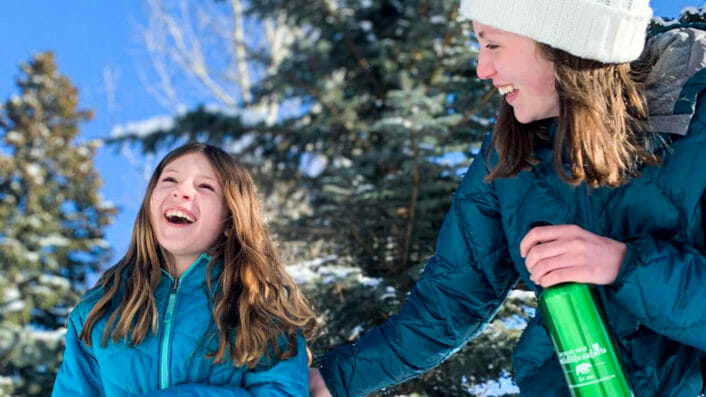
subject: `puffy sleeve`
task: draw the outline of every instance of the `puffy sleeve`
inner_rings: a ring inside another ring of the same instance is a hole
[[[336,396],[356,396],[368,394],[383,387],[397,384],[426,372],[446,359],[479,333],[495,314],[519,276],[510,261],[493,186],[484,182],[486,168],[481,154],[472,164],[455,194],[439,235],[435,253],[426,265],[424,272],[398,314],[389,318],[384,324],[370,330],[355,343],[331,351],[322,358],[321,373],[330,391]]]
[[[706,151],[706,103],[704,91],[706,84],[706,69],[702,69],[689,80],[682,91],[683,110],[693,115],[686,136],[674,137],[670,149],[664,156],[662,165],[656,170],[661,174],[655,181],[663,184],[664,197],[669,197],[669,204],[677,209],[683,225],[673,233],[644,233],[626,241],[627,252],[616,282],[607,289],[621,309],[630,315],[640,324],[681,343],[706,351],[706,278],[706,173],[704,165],[704,155]],[[659,225],[667,223],[666,217],[655,222]]]
[[[78,311],[76,309],[69,315],[65,340],[65,350],[63,356],[63,360],[55,380],[52,396],[56,397],[69,396],[103,396],[104,392],[99,372],[99,366],[91,350],[79,338],[80,331],[82,327],[82,323],[79,318]]]
[[[706,257],[703,253],[691,246],[661,239],[654,236],[644,236],[627,243],[627,251],[622,274],[613,288],[614,300],[640,324],[681,343],[706,351],[706,312],[703,307],[706,300]]]

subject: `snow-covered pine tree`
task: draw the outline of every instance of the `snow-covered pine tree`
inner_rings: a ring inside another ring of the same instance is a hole
[[[300,279],[326,324],[314,347],[318,353],[349,340],[396,312],[433,250],[437,233],[461,177],[490,127],[499,102],[490,84],[475,77],[477,47],[468,22],[457,21],[458,1],[332,0],[295,1],[287,0],[249,0],[244,14],[256,21],[273,20],[286,24],[284,31],[296,33],[285,56],[273,70],[268,55],[246,40],[248,63],[262,77],[252,83],[253,103],[282,103],[279,109],[296,108],[274,122],[248,122],[242,112],[248,104],[218,112],[204,105],[176,118],[173,128],[124,136],[141,143],[148,153],[180,140],[202,139],[233,149],[240,160],[250,165],[263,192],[276,191],[293,194],[270,202],[281,204],[271,210],[272,225],[281,240],[320,241],[333,243],[336,254],[314,266],[313,279]],[[522,321],[496,322],[482,338],[450,359],[444,366],[387,393],[437,396],[474,395],[474,385],[495,379],[510,370],[510,351],[519,334]],[[521,294],[501,312],[500,318],[527,317],[527,296]],[[291,214],[289,210],[304,198],[309,210]],[[227,49],[211,49],[208,54],[227,53]]]
[[[102,201],[97,192],[101,181],[92,163],[98,145],[93,142],[76,143],[79,124],[91,118],[91,112],[78,110],[78,95],[68,78],[58,73],[52,53],[41,53],[21,65],[21,76],[16,80],[19,93],[3,103],[0,113],[0,267],[0,395],[49,396],[62,351],[66,316],[84,291],[87,274],[96,271],[109,250],[102,230],[111,220],[114,209],[111,204]]]

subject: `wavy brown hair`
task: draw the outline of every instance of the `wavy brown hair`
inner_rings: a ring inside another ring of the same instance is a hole
[[[640,63],[607,64],[577,57],[542,43],[537,44],[539,55],[555,64],[555,85],[559,99],[559,113],[553,147],[555,169],[563,180],[573,185],[583,182],[590,186],[620,186],[639,174],[640,167],[645,164],[658,165],[661,159],[655,152],[654,143],[659,140],[647,129],[648,108],[643,93],[647,65]],[[498,152],[499,161],[485,179],[489,182],[497,178],[511,177],[537,163],[534,153],[534,146],[538,139],[547,140],[546,123],[539,121],[521,125],[515,118],[512,107],[503,101],[493,133],[491,147]],[[569,170],[562,166],[563,161],[568,161]]]
[[[265,355],[270,356],[273,351],[280,360],[296,355],[296,334],[301,331],[307,339],[312,338],[316,322],[314,314],[292,278],[288,275],[278,257],[263,219],[254,183],[248,172],[224,151],[211,145],[192,143],[178,148],[167,154],[157,167],[150,180],[135,223],[127,254],[114,266],[106,271],[95,286],[103,290],[103,294],[90,312],[81,331],[80,337],[87,345],[91,345],[91,331],[98,320],[109,314],[101,342],[104,346],[109,338],[116,342],[126,339],[132,347],[142,342],[149,332],[158,333],[159,318],[153,294],[160,279],[160,269],[167,266],[149,220],[149,200],[164,168],[179,157],[192,153],[201,153],[205,155],[219,180],[230,215],[227,219],[224,233],[209,251],[212,259],[208,266],[207,277],[208,288],[214,299],[212,316],[219,335],[219,344],[217,350],[206,355],[219,363],[229,360],[236,366],[246,365],[252,368]],[[223,265],[215,292],[210,281],[215,264],[222,261]],[[280,337],[285,337],[288,344],[281,350]]]

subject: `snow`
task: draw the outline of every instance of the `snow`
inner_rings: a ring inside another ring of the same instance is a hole
[[[39,281],[43,284],[51,286],[58,289],[70,289],[71,285],[67,279],[63,277],[55,275],[47,274],[43,274],[39,277]]]
[[[66,328],[60,328],[53,330],[39,330],[37,329],[29,330],[29,334],[32,339],[42,341],[48,343],[58,343],[62,341],[64,337],[66,332]]]
[[[4,293],[4,302],[8,302],[16,300],[20,298],[20,293],[19,291],[16,287],[12,286],[6,289]]]
[[[28,261],[32,262],[36,262],[39,261],[40,257],[40,254],[36,252],[27,252],[25,253],[25,257]]]
[[[111,209],[115,208],[115,203],[109,200],[105,200],[100,202],[98,208],[103,209]]]
[[[666,27],[667,26],[673,25],[679,23],[679,21],[675,19],[665,20],[664,18],[660,17],[656,17],[652,19],[654,20],[653,21],[658,24]]]
[[[22,135],[16,131],[12,130],[7,133],[5,138],[8,143],[13,144],[19,144],[22,140]]]
[[[510,374],[504,371],[503,372],[498,380],[490,380],[480,385],[476,385],[471,391],[473,395],[492,396],[503,396],[509,394],[519,394],[519,388],[514,383]]]
[[[90,242],[91,245],[96,246],[101,248],[106,249],[110,248],[110,245],[108,241],[104,239],[92,239]]]
[[[6,305],[5,306],[3,312],[7,313],[8,312],[16,312],[24,309],[25,305],[25,301],[23,300],[15,300]]]
[[[435,24],[446,24],[447,22],[447,20],[445,16],[444,15],[440,15],[436,14],[438,15],[434,15],[429,19],[430,23]]]
[[[318,276],[314,269],[328,262],[336,260],[339,256],[335,255],[330,255],[330,256],[302,262],[286,266],[286,269],[292,278],[298,283],[304,283],[313,280]]]
[[[39,123],[36,125],[42,137],[47,137],[51,135],[51,132],[47,126],[43,123]]]
[[[531,291],[528,291],[513,289],[508,296],[508,299],[518,299],[526,301],[530,300],[535,298],[535,293]]]
[[[85,146],[81,146],[77,148],[77,153],[81,156],[86,157],[90,156],[90,151]]]
[[[390,118],[385,118],[378,122],[377,125],[380,126],[394,126],[401,125],[406,128],[410,128],[412,127],[412,123],[407,119],[400,117],[388,117]]]
[[[160,131],[169,130],[175,128],[175,118],[184,115],[185,111],[182,110],[175,115],[167,115],[157,116],[143,120],[130,122],[120,125],[115,126],[110,133],[111,137],[119,138],[128,135],[134,135],[138,137],[143,138]],[[203,108],[206,113],[217,114],[235,117],[239,116],[242,123],[249,125],[253,125],[266,120],[267,116],[267,112],[265,108],[261,109],[245,109],[225,108],[216,104],[206,104]]]
[[[43,148],[41,148],[35,147],[30,150],[30,155],[34,158],[39,160],[43,160],[46,157]]]
[[[377,278],[371,278],[363,275],[358,267],[343,266],[329,263],[335,263],[339,258],[336,254],[309,261],[302,262],[287,266],[286,269],[297,284],[304,284],[312,282],[317,282],[321,284],[331,283],[353,276],[355,281],[365,286],[372,287],[376,287],[380,284],[381,280]],[[388,286],[384,298],[390,293],[395,294],[393,289],[391,293]]]
[[[381,299],[394,298],[397,296],[395,288],[391,286],[387,286],[385,290],[385,293],[380,297]],[[378,282],[377,284],[379,284],[379,279]]]
[[[704,8],[706,8],[706,6],[702,7],[686,6],[688,7],[684,7],[680,13],[680,15],[687,14],[695,15],[699,15]]]
[[[158,116],[139,121],[131,122],[122,125],[118,125],[113,128],[110,134],[113,137],[121,137],[129,134],[133,134],[139,137],[144,137],[154,133],[160,130],[167,130],[174,127],[174,118],[171,116]]]
[[[359,324],[352,328],[349,334],[348,339],[349,340],[357,339],[364,330],[363,324]]]
[[[41,178],[41,173],[42,169],[38,164],[34,163],[30,163],[25,166],[25,169],[29,176],[35,179],[37,179]]]
[[[56,247],[64,247],[69,245],[70,240],[60,235],[53,234],[43,238],[39,241],[40,246],[45,247],[53,246]]]
[[[473,121],[485,127],[486,127],[490,126],[491,122],[491,120],[487,118],[483,118],[474,114],[469,118]]]

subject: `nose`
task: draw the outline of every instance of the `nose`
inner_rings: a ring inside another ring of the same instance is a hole
[[[491,78],[496,72],[492,63],[491,57],[487,55],[482,48],[479,52],[477,60],[476,73],[478,77],[483,80]]]
[[[192,200],[194,197],[195,191],[191,185],[186,183],[183,183],[176,185],[172,193],[172,197],[187,200]]]

